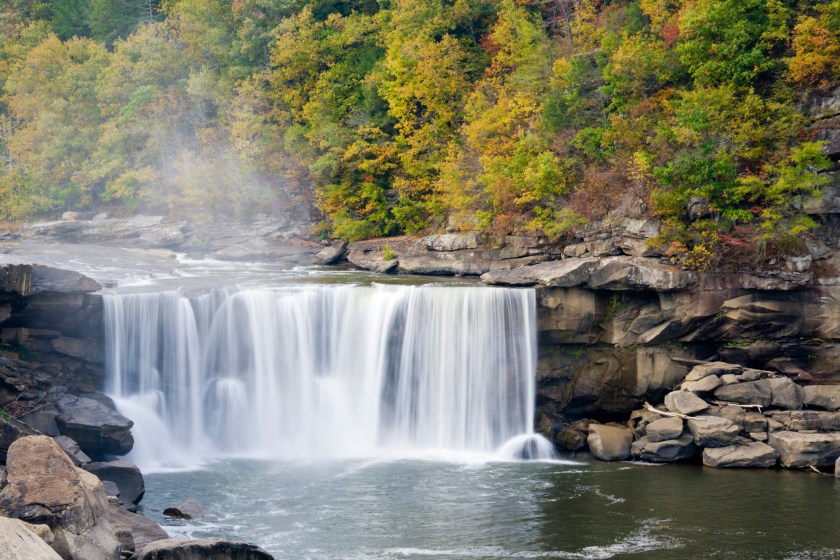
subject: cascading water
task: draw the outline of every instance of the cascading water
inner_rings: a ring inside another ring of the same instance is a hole
[[[509,456],[545,456],[532,433],[535,355],[534,291],[483,287],[306,285],[295,287],[214,290],[193,298],[180,291],[105,295],[109,389],[125,414],[136,421],[134,460],[144,467],[183,466],[220,455],[296,458],[360,456],[428,450],[491,453],[511,439]]]

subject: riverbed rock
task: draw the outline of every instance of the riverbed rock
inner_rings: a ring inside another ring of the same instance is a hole
[[[20,520],[0,516],[0,556],[5,560],[62,560],[60,556],[36,533],[33,526]]]
[[[7,460],[8,483],[0,494],[0,514],[36,524],[47,524],[52,528],[55,539],[52,547],[64,557],[73,560],[116,560],[119,556],[120,545],[114,537],[108,520],[109,506],[101,483],[94,475],[75,467],[69,457],[53,439],[47,436],[28,436],[18,440],[10,447]]]
[[[686,433],[677,438],[668,440],[654,442],[645,436],[633,443],[632,448],[633,455],[638,457],[642,460],[654,462],[673,462],[690,458],[695,455],[697,449],[691,434]]]
[[[724,401],[747,405],[758,405],[764,407],[770,406],[772,399],[772,391],[768,380],[759,380],[722,386],[715,390],[714,395],[717,399]]]
[[[717,416],[707,415],[693,417],[688,419],[687,423],[689,430],[694,438],[695,444],[702,447],[725,447],[733,444],[740,433],[740,428],[728,419]]]
[[[840,410],[840,385],[812,385],[803,387],[803,401],[805,405],[816,407],[831,411]]]
[[[790,468],[823,467],[833,465],[840,455],[840,433],[804,433],[789,431],[780,431],[769,434],[768,443],[778,451],[781,465]]]
[[[134,463],[126,459],[113,460],[115,461],[89,463],[84,468],[103,481],[112,481],[119,489],[119,495],[123,503],[129,503],[138,504],[142,499],[145,492],[144,480],[140,470]]]
[[[776,464],[778,457],[777,451],[769,445],[758,442],[748,442],[720,447],[703,449],[703,464],[710,467],[723,468],[770,468]]]
[[[650,441],[655,442],[668,440],[677,438],[683,433],[684,425],[682,418],[673,417],[668,418],[662,418],[654,421],[646,426],[646,434]]]
[[[708,409],[709,405],[704,400],[692,393],[683,391],[673,391],[665,396],[664,402],[668,410],[681,414],[690,415]]]
[[[631,456],[631,444],[633,440],[632,430],[604,425],[593,424],[589,426],[589,433],[587,439],[587,443],[592,454],[597,458],[604,461],[613,461],[626,459]]]
[[[131,451],[134,442],[131,433],[133,422],[96,401],[71,395],[63,395],[57,399],[57,405],[60,413],[56,420],[60,432],[76,441],[84,452],[95,459],[108,455],[124,455]]]
[[[200,502],[193,498],[188,498],[166,508],[162,513],[166,516],[181,519],[200,519],[210,515],[210,511]]]
[[[274,560],[272,556],[257,546],[248,543],[218,539],[207,539],[190,541],[175,539],[165,539],[150,543],[140,552],[138,560]]]

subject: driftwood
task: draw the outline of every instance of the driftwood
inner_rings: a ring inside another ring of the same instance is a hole
[[[646,410],[653,412],[662,416],[669,417],[675,417],[680,418],[686,420],[690,419],[699,420],[706,420],[706,418],[701,417],[691,416],[679,413],[660,410],[645,402],[643,406]]]
[[[740,404],[732,402],[722,401],[713,401],[713,405],[714,404],[721,406],[733,406],[738,407],[744,409],[750,408],[754,408],[761,412],[762,405],[756,404]]]

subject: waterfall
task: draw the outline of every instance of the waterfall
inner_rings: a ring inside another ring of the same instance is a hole
[[[535,296],[533,291],[483,287],[308,285],[253,289],[215,289],[193,297],[182,291],[151,293],[112,293],[104,295],[109,392],[124,412],[136,422],[134,460],[146,468],[181,465],[219,456],[251,456],[289,458],[362,456],[428,450],[491,453],[516,436],[532,434],[536,353],[535,328]]]

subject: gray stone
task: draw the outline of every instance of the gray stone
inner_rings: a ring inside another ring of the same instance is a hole
[[[687,420],[688,428],[694,439],[695,444],[702,447],[725,447],[733,444],[740,433],[740,428],[728,419],[710,415],[701,415]]]
[[[768,414],[772,419],[782,424],[786,429],[796,431],[811,431],[815,430],[828,431],[840,431],[840,412],[820,411],[786,411],[784,412],[772,412]]]
[[[650,441],[655,442],[668,440],[678,438],[682,433],[684,428],[683,419],[675,417],[662,418],[649,423],[646,428],[646,434]]]
[[[368,251],[350,250],[347,254],[347,260],[352,264],[363,269],[379,273],[391,273],[395,272],[399,264],[398,258],[385,260],[380,251]]]
[[[746,412],[743,408],[732,405],[728,405],[724,406],[711,407],[707,414],[727,419],[741,429],[743,429]]]
[[[831,411],[835,411],[840,409],[840,385],[812,385],[803,387],[803,401],[805,405],[816,407]]]
[[[74,271],[61,269],[35,264],[31,265],[32,275],[32,294],[45,293],[89,293],[97,291],[101,289],[101,285],[92,279],[80,273]]]
[[[186,241],[186,237],[180,227],[174,226],[162,226],[155,229],[142,233],[139,238],[141,246],[151,248],[172,248],[182,246]]]
[[[672,462],[687,459],[695,455],[697,449],[692,436],[689,434],[684,434],[678,438],[656,442],[652,442],[646,437],[636,441],[633,445],[633,451],[640,459],[655,462]]]
[[[83,467],[91,462],[91,458],[82,451],[77,442],[66,436],[55,436],[55,440],[77,467]]]
[[[703,450],[703,464],[710,467],[723,468],[768,468],[776,465],[778,454],[774,448],[766,444],[758,442],[748,442],[739,444],[713,448],[707,448]]]
[[[0,556],[5,560],[62,560],[60,556],[34,531],[32,525],[16,519],[0,517]]]
[[[834,471],[834,475],[836,478],[840,478],[840,457],[838,457],[838,458],[835,462]]]
[[[673,391],[665,396],[664,402],[666,407],[671,411],[686,415],[690,415],[708,409],[709,405],[704,400],[692,393],[683,391]]]
[[[89,472],[96,475],[102,481],[110,481],[116,484],[119,489],[119,495],[123,503],[131,503],[136,504],[141,501],[145,491],[144,479],[138,467],[132,462],[126,459],[113,460],[115,461],[89,463],[84,468]]]
[[[734,384],[740,382],[738,375],[732,374],[725,374],[718,377],[721,381],[722,385],[729,385]]]
[[[767,380],[771,389],[771,406],[789,410],[798,410],[802,408],[803,400],[803,392],[802,388],[787,377],[775,377]]]
[[[768,427],[768,422],[766,417],[758,412],[750,411],[743,414],[743,430],[750,433],[757,432],[766,432]]]
[[[175,539],[163,539],[149,544],[140,552],[138,560],[273,560],[273,557],[263,550],[255,545],[247,543],[217,539],[208,539],[187,541]]]
[[[94,363],[99,363],[103,361],[103,351],[98,342],[92,339],[84,339],[65,337],[61,336],[51,340],[51,345],[56,352]]]
[[[833,465],[840,455],[840,433],[802,433],[790,431],[780,431],[769,434],[768,443],[779,452],[781,465],[789,468],[823,467]]]
[[[620,428],[603,425],[592,424],[589,428],[589,433],[587,439],[587,443],[593,455],[597,458],[604,461],[613,461],[626,459],[631,456],[631,444],[633,441],[633,435],[631,430],[624,428]]]
[[[681,390],[696,393],[708,393],[713,391],[718,387],[722,385],[721,379],[715,375],[709,375],[699,380],[684,382],[681,386]]]
[[[15,441],[25,436],[32,435],[38,435],[38,432],[27,425],[8,416],[0,416],[0,464],[5,463],[8,450]]]
[[[340,242],[324,248],[315,255],[315,260],[316,264],[325,265],[331,265],[337,263],[345,257],[347,246],[346,242]]]
[[[754,405],[759,405],[763,407],[769,407],[772,401],[772,392],[768,380],[761,380],[722,386],[715,390],[714,394],[716,398],[723,401],[732,402],[739,404]]]
[[[82,398],[69,395],[65,395],[57,399],[57,404],[60,414],[56,419],[60,432],[76,441],[84,452],[95,459],[110,454],[125,455],[133,448],[133,438],[131,434],[131,429],[133,422],[113,411],[104,405],[91,399]]]

